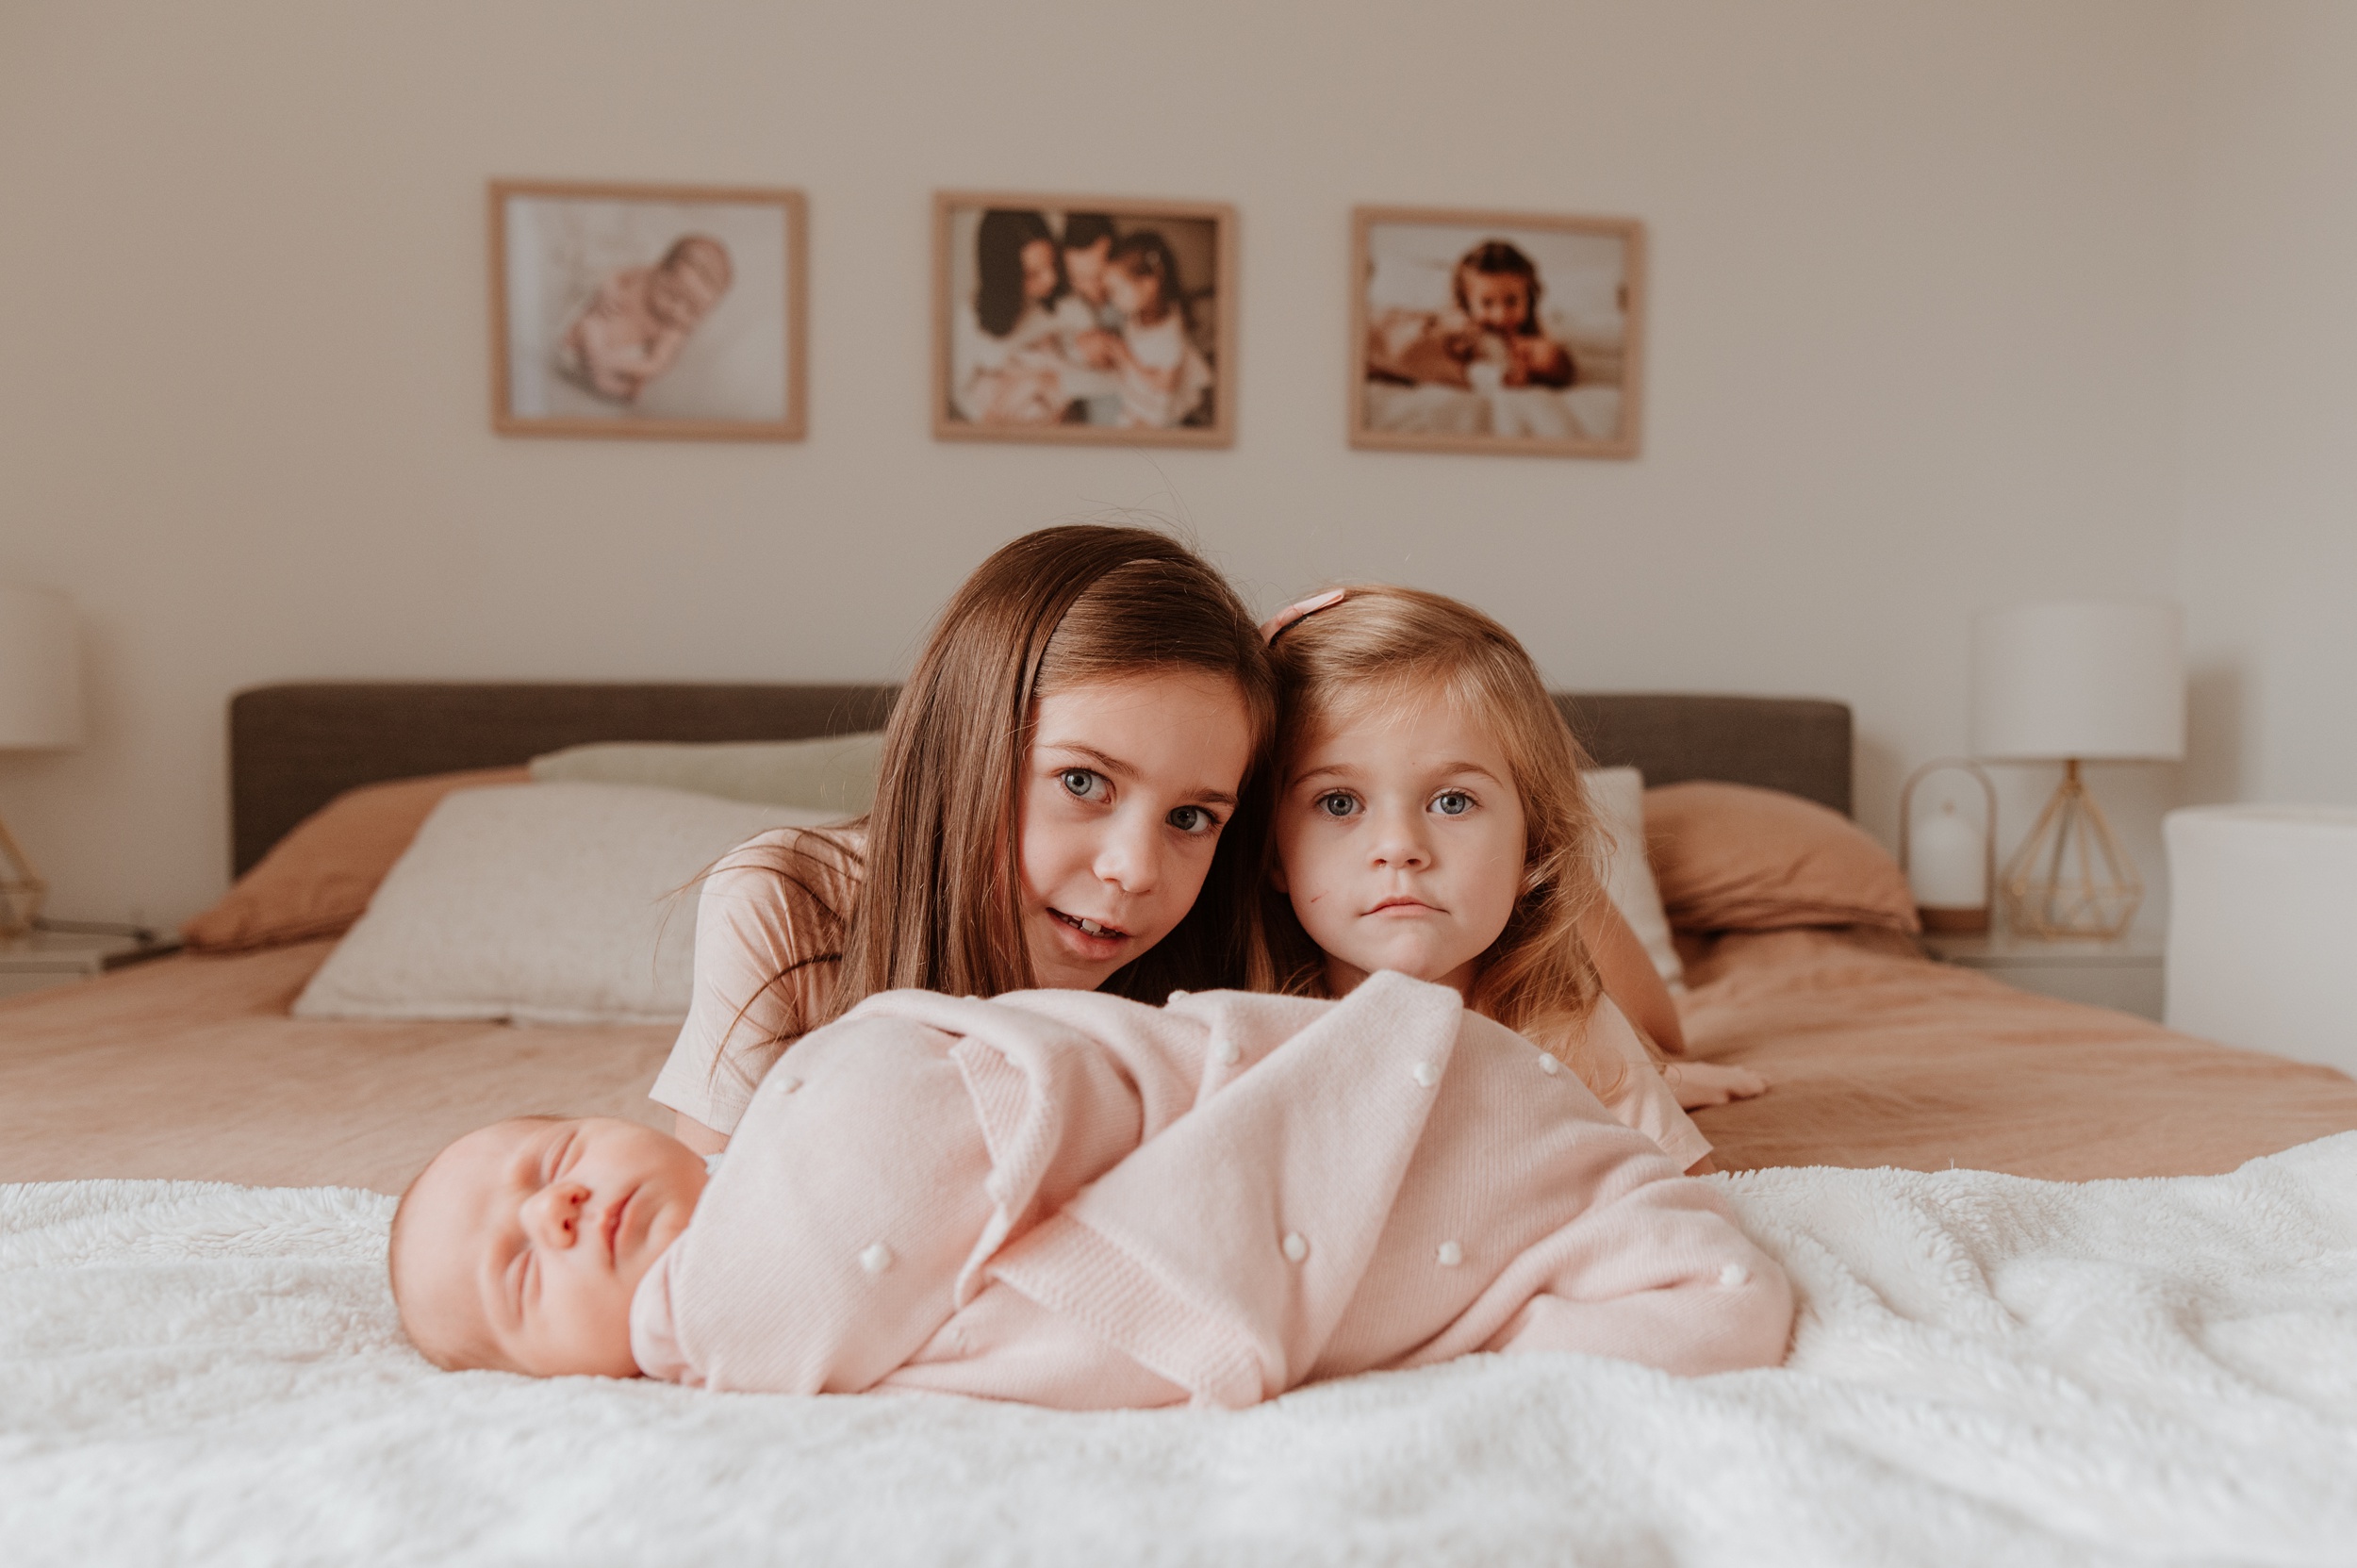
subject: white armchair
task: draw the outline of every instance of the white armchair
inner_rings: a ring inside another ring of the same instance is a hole
[[[2180,809],[2165,819],[2171,907],[2166,973],[2166,1020],[2170,1027],[2217,1041],[2329,1065],[2357,1077],[2357,808],[2239,805]]]

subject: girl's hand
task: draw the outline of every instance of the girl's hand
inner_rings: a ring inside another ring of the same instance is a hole
[[[1770,1081],[1761,1075],[1741,1067],[1701,1062],[1672,1062],[1661,1065],[1662,1076],[1683,1109],[1689,1110],[1756,1097],[1768,1091]]]
[[[1306,616],[1343,601],[1346,595],[1346,588],[1335,588],[1298,602],[1280,610],[1261,624],[1259,629],[1264,642],[1272,642],[1281,631]]]
[[[1542,335],[1510,339],[1513,356],[1512,371],[1508,377],[1509,384],[1523,385],[1567,386],[1574,380],[1574,365],[1567,350],[1558,342]]]

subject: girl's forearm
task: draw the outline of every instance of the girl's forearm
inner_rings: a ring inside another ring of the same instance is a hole
[[[675,1112],[674,1137],[697,1153],[706,1155],[724,1152],[730,1142],[730,1135],[714,1130],[692,1118],[683,1112]]]
[[[1175,389],[1178,384],[1185,368],[1183,362],[1164,370],[1145,366],[1129,355],[1125,348],[1124,358],[1128,371],[1137,376],[1157,391],[1166,392]]]
[[[1600,899],[1581,924],[1581,930],[1607,992],[1627,1018],[1667,1055],[1681,1056],[1687,1051],[1682,1024],[1669,991],[1632,928],[1608,900]]]

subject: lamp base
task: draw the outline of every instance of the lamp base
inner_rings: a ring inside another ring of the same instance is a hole
[[[0,939],[13,939],[28,933],[38,920],[48,888],[8,830],[5,821],[0,821]]]
[[[2121,850],[2103,814],[2082,781],[2078,760],[2067,761],[2065,778],[2002,874],[2001,887],[2010,928],[2028,936],[2113,938],[2125,933],[2141,903],[2145,889],[2131,859]]]

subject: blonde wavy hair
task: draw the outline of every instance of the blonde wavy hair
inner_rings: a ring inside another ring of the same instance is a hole
[[[1348,586],[1342,601],[1290,624],[1270,645],[1278,685],[1278,775],[1280,791],[1288,788],[1310,740],[1341,725],[1415,704],[1448,701],[1492,732],[1507,758],[1526,822],[1524,867],[1518,898],[1504,931],[1479,959],[1468,1005],[1551,1050],[1602,1095],[1616,1087],[1624,1065],[1598,1060],[1584,1049],[1585,1022],[1602,993],[1601,978],[1580,927],[1605,895],[1598,875],[1600,825],[1580,781],[1584,755],[1525,648],[1505,627],[1476,608],[1427,591],[1379,585]],[[1287,897],[1270,887],[1263,899],[1264,927],[1280,989],[1299,994],[1324,994],[1326,958],[1304,931]]]

